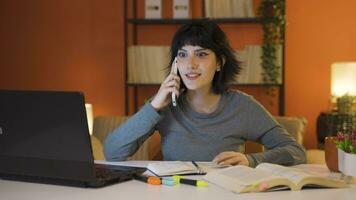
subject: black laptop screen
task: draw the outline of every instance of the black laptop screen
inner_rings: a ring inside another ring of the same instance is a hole
[[[92,161],[91,149],[88,134],[88,128],[86,119],[84,99],[80,93],[72,92],[44,92],[22,91],[0,91],[0,156],[11,157],[37,158],[42,159],[76,161]]]

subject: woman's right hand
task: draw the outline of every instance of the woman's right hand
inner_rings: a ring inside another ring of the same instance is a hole
[[[165,107],[172,101],[171,96],[172,91],[176,94],[176,98],[178,98],[179,94],[180,81],[180,77],[175,73],[174,64],[172,64],[171,71],[169,75],[167,77],[162,83],[159,89],[159,90],[151,102],[151,104],[155,110],[159,111],[160,110]]]

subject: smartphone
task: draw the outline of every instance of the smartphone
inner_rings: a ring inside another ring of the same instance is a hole
[[[178,72],[177,62],[177,58],[176,56],[173,62],[173,72],[176,76]],[[176,96],[175,92],[172,92],[172,103],[174,107],[175,107],[177,103],[176,102]]]

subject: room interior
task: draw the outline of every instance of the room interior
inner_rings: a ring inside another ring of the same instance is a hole
[[[81,91],[85,93],[86,101],[92,105],[94,116],[125,116],[125,61],[124,0],[79,0],[73,1],[51,0],[38,0],[24,1],[2,0],[0,4],[0,89]],[[355,14],[356,1],[352,0],[332,1],[326,3],[322,0],[309,1],[305,0],[286,0],[285,60],[285,116],[292,116],[305,117],[308,122],[303,139],[304,146],[308,149],[317,149],[316,121],[320,112],[330,111],[333,106],[330,97],[331,66],[333,62],[348,61],[355,61],[356,49],[352,46],[356,44],[356,33]],[[160,35],[160,42],[165,43],[171,39],[174,29],[168,34],[160,34],[162,30],[158,26],[153,33]],[[274,112],[276,108],[266,106]]]

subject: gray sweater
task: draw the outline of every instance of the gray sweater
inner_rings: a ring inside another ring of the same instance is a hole
[[[286,165],[292,165],[305,163],[306,159],[304,148],[295,141],[273,118],[261,105],[250,96],[238,91],[232,92],[223,93],[216,110],[209,114],[204,114],[196,112],[190,107],[183,92],[178,100],[176,108],[170,105],[158,112],[154,110],[150,103],[145,104],[141,109],[126,122],[112,132],[107,138],[104,145],[104,151],[106,159],[110,161],[118,161],[125,160],[137,151],[138,147],[157,129],[161,135],[161,147],[164,160],[203,161],[210,161],[218,154],[225,151],[231,151],[244,152],[244,142],[247,140],[257,141],[261,143],[265,146],[266,150],[261,153],[247,154],[247,158],[252,168],[262,162],[267,162]]]

